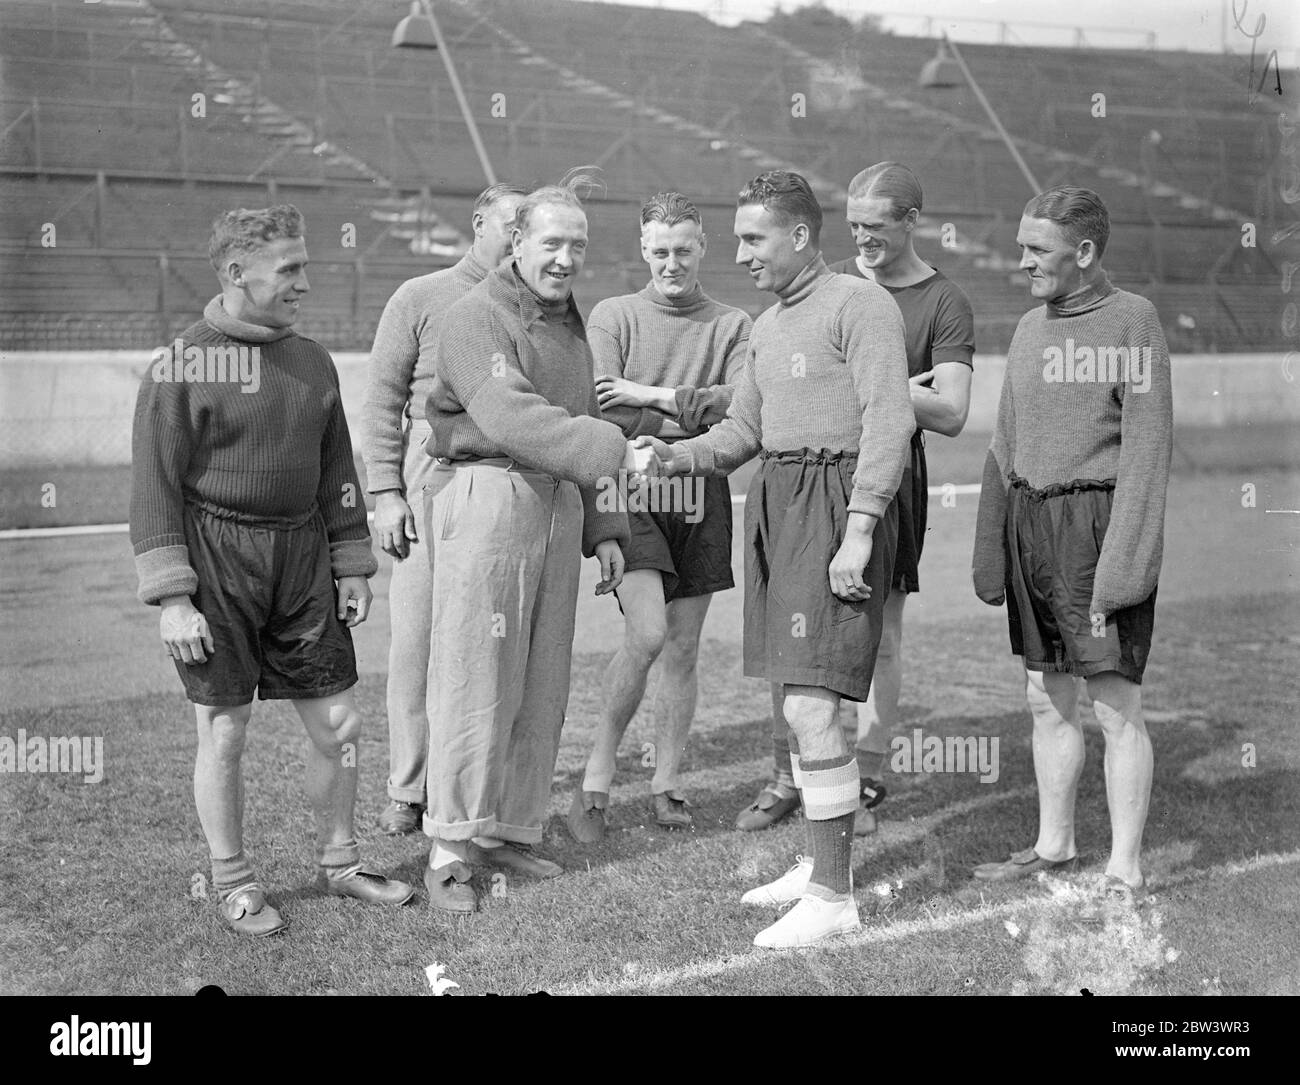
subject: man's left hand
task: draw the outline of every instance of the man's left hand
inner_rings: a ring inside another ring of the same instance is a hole
[[[600,563],[602,580],[596,585],[595,594],[599,596],[613,591],[620,586],[624,573],[625,559],[616,540],[607,540],[596,544],[594,553]]]
[[[872,555],[872,536],[849,532],[846,536],[830,564],[828,572],[831,591],[837,597],[847,602],[859,602],[871,597],[871,589],[864,579],[864,573]]]
[[[619,406],[634,408],[644,408],[649,407],[664,409],[664,390],[658,387],[641,384],[622,378],[604,377],[595,382],[599,405],[602,409]]]
[[[337,582],[337,617],[350,628],[360,624],[367,618],[373,596],[367,577],[360,576],[340,577]]]

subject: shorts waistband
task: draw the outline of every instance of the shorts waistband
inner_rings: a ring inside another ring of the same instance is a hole
[[[1012,472],[1009,476],[1010,487],[1022,490],[1027,497],[1034,500],[1045,500],[1069,494],[1093,491],[1110,492],[1115,489],[1115,479],[1101,480],[1078,479],[1062,484],[1056,484],[1040,489],[1030,486],[1026,480]]]
[[[559,481],[563,481],[542,470],[508,457],[468,457],[456,459],[451,459],[444,457],[435,457],[437,463],[442,466],[456,468],[477,466],[482,467],[493,467],[511,471],[541,475]]]
[[[205,514],[251,527],[267,529],[288,530],[299,528],[311,523],[319,514],[318,507],[314,503],[308,511],[298,516],[290,517],[276,517],[256,516],[229,509],[206,500],[194,499],[186,499],[187,506]]]
[[[831,464],[843,462],[857,463],[857,452],[836,451],[821,449],[800,448],[800,449],[775,451],[764,449],[760,451],[760,459],[765,462],[774,460],[781,464],[794,463]]]

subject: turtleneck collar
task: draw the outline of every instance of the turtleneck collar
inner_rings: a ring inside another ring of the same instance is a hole
[[[1094,309],[1116,291],[1105,272],[1101,271],[1098,277],[1065,297],[1045,303],[1050,318],[1074,316]]]
[[[521,321],[526,328],[539,318],[548,322],[562,322],[573,318],[581,326],[582,319],[572,294],[567,298],[558,302],[546,301],[534,292],[521,275],[516,261],[512,259],[489,272],[488,280],[502,290],[501,297],[511,299],[517,307]]]
[[[821,285],[821,281],[831,275],[822,255],[819,253],[802,269],[795,276],[787,285],[776,292],[782,306],[792,306],[807,298]]]
[[[264,343],[276,341],[295,334],[292,328],[273,328],[249,323],[230,316],[226,311],[223,304],[223,296],[219,294],[208,303],[204,310],[203,316],[205,320],[223,334],[235,339],[249,342]]]
[[[662,293],[652,280],[642,292],[642,296],[654,304],[673,311],[684,311],[694,309],[707,300],[698,280],[690,293],[679,297],[670,297]]]
[[[472,246],[465,253],[461,261],[469,275],[479,281],[486,277],[491,268],[485,265],[476,255]]]

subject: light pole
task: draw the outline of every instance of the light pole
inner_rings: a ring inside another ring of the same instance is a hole
[[[938,54],[924,66],[920,78],[921,85],[929,87],[947,87],[960,85],[953,68],[955,60],[956,69],[969,85],[988,116],[995,130],[1003,142],[1030,186],[1033,194],[1041,192],[1042,188],[1020,153],[970,71],[955,44],[948,39],[945,31],[942,35]]]
[[[496,176],[474,119],[445,41],[435,17],[429,0],[413,0],[410,13],[401,20],[395,29],[391,43],[393,47],[437,50],[441,56],[468,131],[489,185],[497,184]]]

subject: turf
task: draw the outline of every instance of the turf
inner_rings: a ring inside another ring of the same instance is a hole
[[[819,950],[768,954],[749,942],[776,914],[738,904],[741,891],[782,871],[805,841],[797,819],[760,834],[736,833],[730,822],[766,776],[766,690],[741,676],[736,645],[716,638],[703,645],[701,703],[685,768],[698,830],[674,835],[651,826],[641,744],[653,737],[643,710],[623,744],[607,842],[587,849],[572,842],[561,823],[592,734],[604,652],[578,656],[545,847],[570,873],[544,884],[480,882],[485,910],[459,919],[416,904],[394,912],[322,897],[311,890],[311,819],[301,783],[307,741],[290,707],[259,703],[245,760],[248,787],[247,848],[273,897],[290,917],[289,932],[262,943],[227,933],[205,895],[208,868],[189,789],[192,743],[188,707],[177,693],[4,712],[0,733],[104,735],[107,772],[98,786],[65,776],[5,775],[0,793],[0,993],[180,993],[215,983],[232,992],[290,994],[416,994],[430,990],[424,968],[438,961],[457,994],[551,992],[707,994],[1073,993],[1298,993],[1300,961],[1296,948],[1300,748],[1292,723],[1297,655],[1292,594],[1259,594],[1218,603],[1211,623],[1199,602],[1162,607],[1161,638],[1146,679],[1157,772],[1144,848],[1154,896],[1137,915],[1111,914],[1100,926],[1081,922],[1108,840],[1099,732],[1087,731],[1088,762],[1079,796],[1082,871],[1069,877],[974,890],[970,867],[1030,843],[1036,816],[1027,714],[1018,700],[1018,668],[980,619],[916,624],[904,645],[912,679],[904,688],[903,731],[1000,737],[1000,779],[985,785],[969,774],[892,775],[880,834],[855,846],[855,878],[864,932]],[[363,752],[358,824],[365,854],[377,868],[418,882],[428,845],[422,837],[385,838],[373,828],[384,801],[383,744],[373,727]],[[368,674],[357,689],[364,719],[383,720],[383,679]],[[1255,767],[1243,766],[1244,743],[1254,745]],[[1280,859],[1251,867],[1255,855]]]

